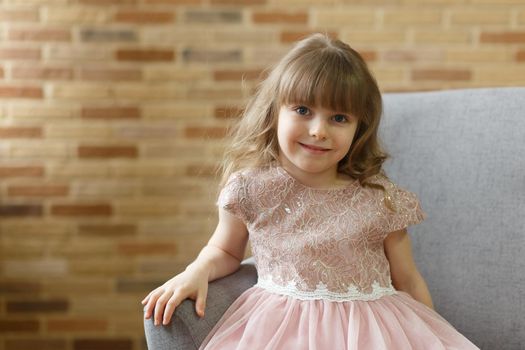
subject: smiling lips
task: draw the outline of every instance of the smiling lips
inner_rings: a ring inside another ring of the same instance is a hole
[[[304,149],[311,153],[317,154],[321,154],[331,150],[329,149],[320,147],[312,145],[304,144],[299,142],[299,145]]]

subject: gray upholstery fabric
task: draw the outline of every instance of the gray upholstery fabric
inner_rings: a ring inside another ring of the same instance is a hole
[[[385,111],[380,132],[384,144],[392,157],[385,165],[388,175],[401,186],[418,194],[423,208],[428,214],[427,221],[410,229],[415,259],[429,286],[437,311],[480,348],[518,350],[525,345],[525,218],[525,88],[494,88],[418,93],[384,94]],[[177,309],[175,322],[166,327],[153,327],[150,321],[144,322],[149,349],[196,349],[211,328],[234,299],[244,290],[255,283],[256,278],[253,266],[246,263],[239,272],[210,284],[206,317],[202,321],[195,316],[193,302],[187,301]]]

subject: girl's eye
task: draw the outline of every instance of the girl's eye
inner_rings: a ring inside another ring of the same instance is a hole
[[[338,114],[340,115],[337,115],[333,116],[333,120],[338,123],[343,123],[348,122],[348,117],[344,115]]]
[[[295,108],[295,110],[298,114],[303,115],[308,115],[309,113],[309,109],[307,107],[303,106],[298,106],[300,107]]]

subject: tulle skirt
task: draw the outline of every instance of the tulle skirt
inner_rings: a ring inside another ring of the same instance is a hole
[[[373,301],[354,301],[336,302],[324,300],[301,300],[269,292],[255,285],[243,293],[229,308],[204,341],[200,349],[283,350],[397,350],[422,349],[426,350],[451,349],[479,349],[443,318],[433,310],[415,300],[405,292],[385,296]]]

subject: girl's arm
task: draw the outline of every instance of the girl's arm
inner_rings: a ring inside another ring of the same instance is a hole
[[[403,229],[389,234],[384,241],[384,247],[386,256],[389,261],[392,280],[395,289],[406,292],[412,296],[416,300],[424,304],[433,309],[432,299],[427,286],[423,278],[416,267],[412,254],[410,239],[406,229]]]
[[[205,308],[208,286],[208,282],[230,274],[238,269],[243,258],[248,238],[247,228],[241,220],[219,207],[219,223],[208,243],[201,251],[197,258],[182,272],[148,294],[142,302],[144,306],[144,317],[147,319],[153,316],[155,325],[168,324],[176,308],[184,299],[189,298],[195,300],[196,313],[203,318]]]

